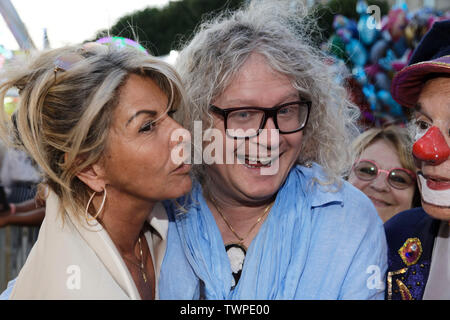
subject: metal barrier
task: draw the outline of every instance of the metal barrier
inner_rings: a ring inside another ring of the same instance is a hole
[[[17,277],[27,258],[37,238],[39,231],[39,227],[23,227],[10,226],[0,229],[0,293],[5,290],[9,281]]]

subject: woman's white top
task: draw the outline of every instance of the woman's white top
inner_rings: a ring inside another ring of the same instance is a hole
[[[64,222],[59,211],[60,200],[54,192],[50,192],[46,202],[46,215],[41,227],[38,239],[29,255],[27,260],[18,277],[11,294],[10,299],[140,299],[140,295],[129,271],[123,259],[105,229],[95,219],[88,224],[84,217],[76,217],[73,213],[66,211]],[[151,251],[156,279],[156,298],[158,298],[158,282],[160,270],[166,247],[166,238],[168,226],[167,214],[162,204],[158,203],[154,208],[148,219],[151,229],[145,233],[146,240]]]

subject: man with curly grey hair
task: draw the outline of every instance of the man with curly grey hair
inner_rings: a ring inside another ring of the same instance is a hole
[[[196,34],[180,53],[177,66],[192,102],[183,126],[191,129],[196,152],[209,151],[217,161],[194,164],[196,182],[191,194],[179,202],[185,204],[180,209],[166,202],[169,215],[168,244],[160,278],[160,298],[168,299],[383,299],[387,249],[383,226],[372,203],[358,190],[340,178],[353,163],[349,146],[356,129],[354,122],[359,113],[347,98],[345,89],[334,81],[335,76],[321,53],[310,44],[310,34],[314,22],[301,6],[292,1],[255,1],[233,13],[224,13],[201,26]],[[209,138],[199,144],[195,133],[200,126]]]

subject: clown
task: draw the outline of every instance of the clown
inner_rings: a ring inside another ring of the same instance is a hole
[[[413,109],[411,126],[414,137],[412,152],[416,163],[419,188],[421,192],[422,207],[403,212],[387,222],[385,226],[389,248],[389,266],[387,280],[387,299],[450,299],[450,132],[450,20],[436,22],[422,40],[412,56],[408,66],[399,72],[393,80],[391,89],[393,98],[402,105]]]

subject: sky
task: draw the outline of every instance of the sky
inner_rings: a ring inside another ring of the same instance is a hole
[[[126,14],[143,9],[149,6],[156,7],[162,7],[170,1],[168,0],[126,0],[122,1],[112,0],[11,0],[21,19],[27,28],[30,35],[35,45],[38,49],[42,49],[43,45],[43,40],[44,28],[46,28],[51,47],[55,48],[65,45],[79,43],[94,37],[97,31],[107,29],[113,25],[118,19]],[[16,50],[20,48],[0,14],[0,44],[11,50]]]

